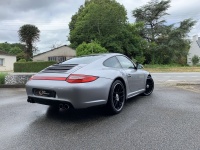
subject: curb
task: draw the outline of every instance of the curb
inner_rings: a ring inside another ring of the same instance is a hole
[[[0,88],[25,88],[25,85],[0,85]]]
[[[177,83],[176,86],[180,86],[193,85],[200,85],[200,83]]]

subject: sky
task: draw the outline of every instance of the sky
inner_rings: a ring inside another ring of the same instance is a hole
[[[21,26],[25,24],[32,24],[38,27],[40,31],[40,41],[36,43],[37,48],[38,46],[39,53],[47,51],[52,49],[53,45],[57,46],[64,45],[68,45],[69,43],[67,36],[69,35],[69,30],[68,25],[71,20],[71,16],[75,14],[78,10],[85,0],[0,0],[0,43],[4,42],[13,43],[19,43],[18,31]],[[189,34],[190,39],[195,35],[200,35],[200,4],[199,0],[188,0],[190,1],[182,0],[171,0],[170,7],[167,12],[169,15],[165,17],[168,24],[177,23],[188,18],[192,18],[197,21],[196,25],[193,28]],[[146,4],[150,0],[115,0],[123,5],[127,11],[127,15],[129,23],[134,23],[134,17],[132,17],[132,11],[136,8],[138,8]]]

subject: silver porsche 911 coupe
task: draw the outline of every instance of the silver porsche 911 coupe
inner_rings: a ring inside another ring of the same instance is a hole
[[[154,87],[154,82],[149,72],[142,69],[141,65],[136,64],[124,55],[116,53],[109,53],[105,54],[98,54],[79,57],[72,58],[62,63],[53,65],[48,67],[30,78],[26,85],[26,89],[28,97],[27,101],[31,103],[37,103],[41,104],[52,105],[59,108],[67,109],[71,107],[76,109],[83,108],[100,105],[105,105],[108,110],[113,114],[119,113],[122,109],[126,100],[127,99],[137,95],[142,94],[146,96],[150,95],[153,91]]]

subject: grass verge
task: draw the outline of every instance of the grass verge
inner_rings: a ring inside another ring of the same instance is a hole
[[[144,65],[144,69],[150,72],[200,72],[200,66],[187,66],[171,65]]]

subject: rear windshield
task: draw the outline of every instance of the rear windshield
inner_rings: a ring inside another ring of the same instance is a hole
[[[80,57],[72,58],[60,64],[88,64],[95,61],[95,60],[99,59],[103,57],[103,55],[97,55],[93,56],[88,56]]]

